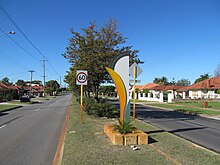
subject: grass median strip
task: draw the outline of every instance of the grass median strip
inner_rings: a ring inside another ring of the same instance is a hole
[[[0,112],[3,111],[4,111],[16,108],[20,107],[21,106],[15,105],[8,105],[4,104],[6,105],[3,104],[1,105],[0,106]]]
[[[116,165],[123,164],[130,165],[137,164],[141,165],[152,164],[196,164],[220,164],[220,157],[219,155],[204,149],[197,147],[191,143],[173,135],[167,132],[163,132],[163,131],[151,125],[138,121],[133,122],[134,126],[148,133],[150,137],[150,145],[139,145],[140,150],[133,151],[130,146],[116,146],[112,145],[110,141],[104,133],[103,130],[104,123],[116,121],[118,119],[113,119],[97,118],[84,114],[84,123],[80,123],[80,119],[79,106],[74,99],[68,127],[68,131],[65,142],[64,153],[62,163],[64,165],[81,164],[85,165],[90,164],[97,164],[95,165],[104,164],[112,164]]]

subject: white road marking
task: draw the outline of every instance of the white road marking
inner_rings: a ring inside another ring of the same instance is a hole
[[[41,108],[34,110],[35,111],[39,111],[40,109]]]
[[[0,127],[0,129],[5,127],[7,125],[4,125]]]

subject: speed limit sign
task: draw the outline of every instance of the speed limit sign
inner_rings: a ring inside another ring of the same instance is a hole
[[[76,77],[76,85],[87,85],[87,82],[88,74],[86,70],[77,70]]]

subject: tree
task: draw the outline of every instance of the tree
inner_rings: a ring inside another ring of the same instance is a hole
[[[42,82],[39,80],[34,80],[33,79],[32,84],[39,84],[37,85],[42,86]]]
[[[9,78],[8,77],[4,77],[1,81],[3,83],[7,85],[11,85],[13,83],[9,82]]]
[[[183,86],[187,86],[191,85],[191,82],[187,79],[183,78],[179,80],[178,80],[176,84],[176,85]]]
[[[214,72],[215,77],[216,76],[220,76],[220,63],[219,63],[216,68]]]
[[[129,53],[133,61],[141,62],[137,57],[138,50],[131,50],[132,47],[127,46],[125,47],[119,45],[126,43],[126,39],[117,29],[117,22],[111,18],[105,25],[98,29],[94,21],[91,25],[87,27],[82,29],[82,34],[71,29],[72,36],[69,40],[69,44],[66,48],[66,50],[63,55],[72,65],[70,69],[65,77],[65,82],[70,85],[72,89],[77,89],[76,85],[75,80],[76,75],[76,70],[87,70],[89,75],[88,78],[88,84],[85,89],[88,91],[92,91],[95,99],[98,100],[99,85],[102,83],[111,81],[111,79],[105,68],[106,66],[110,66],[112,59],[125,52]]]
[[[162,78],[156,78],[152,81],[155,83],[161,85],[168,85],[169,84],[168,79],[164,76],[160,77]]]
[[[59,83],[55,80],[51,80],[47,82],[46,83],[46,93],[51,94],[49,95],[53,95],[54,92],[60,87]]]
[[[100,93],[103,93],[104,95],[108,94],[106,95],[110,95],[110,94],[115,92],[115,86],[109,85],[105,86],[100,86]]]
[[[206,73],[202,75],[200,75],[200,77],[196,79],[194,83],[198,83],[199,82],[210,78],[212,76],[207,73]]]
[[[25,81],[23,80],[19,80],[21,79],[17,80],[18,81],[14,84],[20,85],[18,86],[22,86],[26,85]]]

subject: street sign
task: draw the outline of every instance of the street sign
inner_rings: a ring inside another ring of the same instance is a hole
[[[87,85],[88,72],[85,70],[77,70],[76,77],[76,85]]]
[[[134,77],[134,69],[136,66],[136,75],[135,73],[136,77],[134,78],[137,78],[143,71],[138,65],[138,64],[134,62],[129,68],[129,73],[132,77],[133,79]]]
[[[141,83],[141,80],[135,80],[136,83]],[[129,80],[130,83],[133,83],[135,81],[133,80]]]

